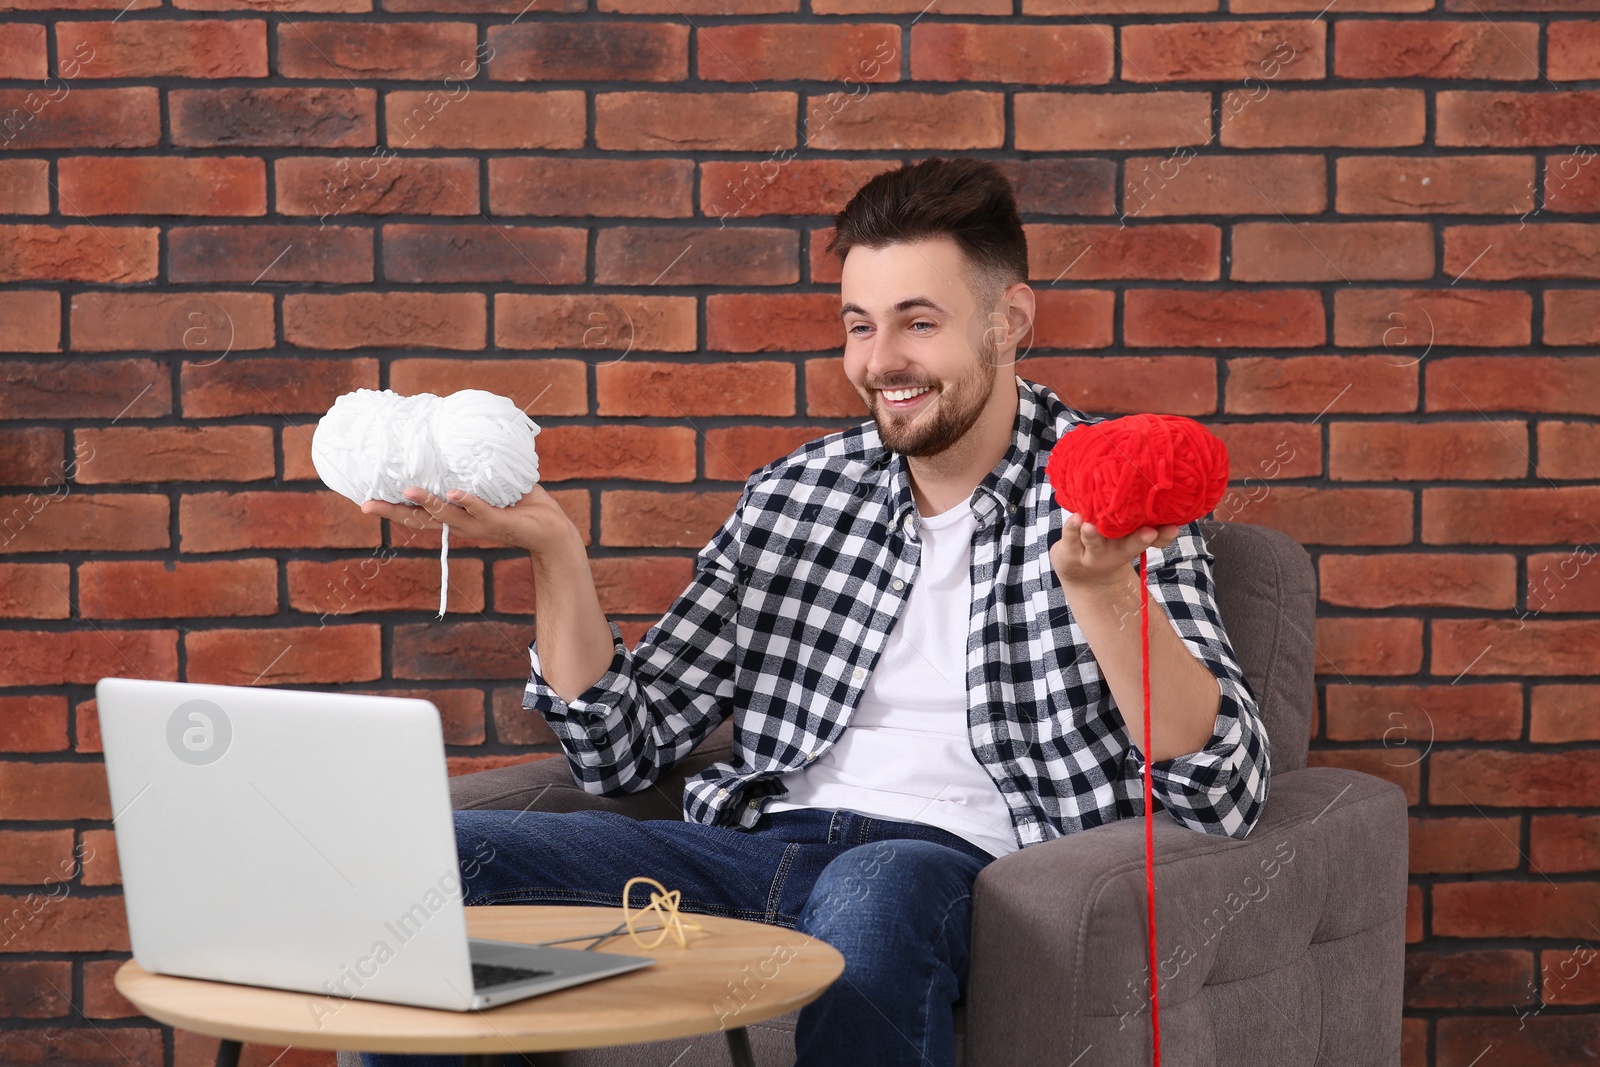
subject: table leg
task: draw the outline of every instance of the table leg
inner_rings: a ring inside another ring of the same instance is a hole
[[[734,1067],[756,1067],[746,1029],[742,1026],[726,1031],[730,1054]]]
[[[220,1043],[215,1063],[217,1067],[238,1067],[241,1053],[241,1045],[239,1041],[224,1039]]]

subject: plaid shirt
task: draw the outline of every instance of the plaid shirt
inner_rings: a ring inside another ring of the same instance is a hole
[[[734,717],[732,756],[686,779],[683,817],[700,823],[751,828],[769,796],[789,794],[775,776],[811,763],[840,737],[917,577],[920,552],[915,507],[904,456],[885,450],[872,421],[808,442],[749,476],[734,512],[697,556],[693,582],[630,651],[613,621],[614,656],[605,674],[572,702],[563,701],[541,676],[536,641],[523,707],[539,710],[560,741],[579,785],[591,794],[614,795],[647,789],[730,715]],[[1052,445],[1076,424],[1105,421],[1067,406],[1050,388],[1018,378],[1019,404],[1012,444],[970,497],[978,523],[971,558],[972,595],[966,676],[970,747],[1005,799],[1020,847],[1143,813],[1143,758],[1067,604],[1048,555],[1066,516],[1043,472]],[[1189,523],[1165,549],[1147,549],[1152,627],[1162,605],[1186,645],[1220,680],[1220,705],[1211,738],[1201,750],[1152,764],[1153,795],[1181,824],[1205,833],[1245,838],[1259,816],[1268,792],[1270,747],[1256,699],[1234,655],[1214,601],[1210,554],[1197,523]]]

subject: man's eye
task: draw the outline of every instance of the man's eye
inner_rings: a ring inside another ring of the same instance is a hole
[[[856,334],[856,330],[870,328],[863,324],[857,324],[851,327],[848,332],[853,335]]]
[[[920,326],[926,326],[933,329],[934,324],[930,322],[920,320],[917,322],[913,323],[913,327]]]

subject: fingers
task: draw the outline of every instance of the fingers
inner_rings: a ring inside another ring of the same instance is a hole
[[[437,527],[438,523],[431,521],[422,508],[393,503],[379,500],[369,500],[359,505],[364,514],[375,515],[414,529]]]

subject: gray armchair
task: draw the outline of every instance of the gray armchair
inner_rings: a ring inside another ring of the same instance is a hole
[[[1267,527],[1207,521],[1203,525],[1213,554],[1217,598],[1231,642],[1259,700],[1272,746],[1272,779],[1263,816],[1244,841],[1198,833],[1158,811],[1154,827],[1163,1062],[1174,1067],[1285,1067],[1331,1063],[1346,1067],[1390,1067],[1399,1063],[1408,857],[1407,804],[1402,790],[1386,780],[1346,769],[1306,767],[1313,712],[1316,579],[1309,556],[1296,541]],[[963,1067],[1011,1067],[1016,1064],[1133,1067],[1150,1063],[1143,819],[1129,819],[1024,848],[986,866],[974,886],[972,950],[966,999],[956,1007],[956,1060]],[[683,779],[730,753],[731,721],[714,732],[652,790],[608,799],[583,793],[560,758],[465,775],[451,782],[455,808],[524,808],[537,796],[539,810],[610,809],[638,818],[678,818]],[[533,1056],[533,1063],[562,1067],[726,1067],[728,1053],[721,1033],[710,1033],[683,1055],[687,1040]],[[793,1014],[748,1028],[757,1061],[777,1067],[793,1063]]]

